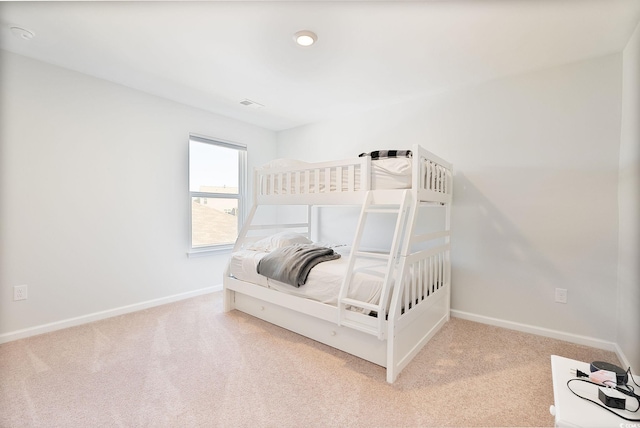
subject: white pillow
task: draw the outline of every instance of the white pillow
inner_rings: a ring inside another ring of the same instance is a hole
[[[372,166],[377,172],[381,172],[396,175],[411,175],[412,163],[412,158],[386,158],[384,159],[375,160],[372,162]]]
[[[247,249],[255,251],[269,252],[277,248],[280,248],[296,244],[308,244],[313,243],[306,237],[298,233],[285,231],[286,232],[280,232],[257,241],[251,244]]]

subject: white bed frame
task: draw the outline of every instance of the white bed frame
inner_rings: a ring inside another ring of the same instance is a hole
[[[387,368],[386,382],[393,383],[401,371],[450,317],[450,215],[452,195],[452,165],[415,144],[412,148],[412,189],[390,190],[371,190],[371,157],[363,157],[332,162],[298,165],[293,168],[259,168],[254,171],[254,204],[234,247],[234,251],[241,250],[258,239],[281,230],[301,230],[310,237],[312,229],[312,207],[319,205],[358,205],[362,207],[345,277],[336,306],[287,294],[262,286],[236,279],[226,270],[223,281],[225,311],[236,309]],[[356,258],[387,260],[387,268],[379,304],[372,304],[347,298]],[[391,249],[386,253],[361,251],[360,246],[369,214],[393,211],[397,216]],[[308,205],[307,221],[300,223],[272,224],[254,224],[257,208],[266,205]],[[415,233],[420,211],[419,206],[424,204],[442,206],[445,210],[445,225],[440,231],[424,234]],[[353,307],[378,313],[376,317],[353,311]]]

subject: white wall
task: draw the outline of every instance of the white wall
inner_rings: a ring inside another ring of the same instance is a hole
[[[188,258],[188,134],[192,132],[249,145],[249,167],[262,164],[276,155],[275,133],[240,122],[159,98],[105,81],[1,51],[2,59],[0,174],[0,338],[18,330],[199,290],[220,284],[227,255]],[[28,284],[28,300],[13,302],[13,285]]]
[[[416,141],[454,163],[456,173],[453,225],[453,308],[458,311],[609,341],[617,341],[636,368],[639,360],[638,284],[638,194],[638,30],[623,53],[465,88],[343,119],[282,132],[275,136],[272,132],[135,91],[124,87],[2,51],[0,127],[0,338],[18,330],[206,288],[219,283],[227,255],[188,259],[185,254],[188,243],[187,166],[186,139],[189,131],[248,144],[250,168],[277,156],[311,160],[337,159],[380,148],[407,147]],[[13,303],[12,285],[29,284],[29,299]],[[568,305],[553,303],[554,287],[569,289]],[[624,312],[616,323],[615,307]]]
[[[618,343],[632,366],[634,373],[640,372],[640,263],[640,195],[640,23],[623,52],[622,112],[619,191],[619,276],[618,285],[619,289],[618,300]]]
[[[621,108],[621,55],[617,54],[495,81],[372,111],[366,114],[280,132],[278,136],[278,156],[314,160],[327,160],[358,155],[362,151],[390,148],[407,148],[416,142],[453,163],[455,170],[454,199],[452,219],[452,307],[459,312],[552,330],[611,344],[615,342],[618,247],[618,172]],[[555,287],[568,288],[568,304],[554,303]]]

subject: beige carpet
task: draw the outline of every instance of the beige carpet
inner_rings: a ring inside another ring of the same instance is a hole
[[[614,353],[452,318],[402,373],[394,385],[385,383],[385,369],[238,312],[223,314],[221,292],[35,337],[0,345],[0,427],[343,427],[502,426],[554,426],[548,410],[553,401],[549,356],[555,354],[584,361],[603,360],[619,364]]]

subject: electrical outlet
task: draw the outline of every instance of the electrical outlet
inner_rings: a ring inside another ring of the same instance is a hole
[[[27,299],[27,285],[21,285],[17,286],[14,286],[14,301],[23,300]]]
[[[556,288],[555,291],[555,302],[559,303],[563,303],[566,304],[567,302],[567,296],[568,292],[567,289],[560,288]]]

